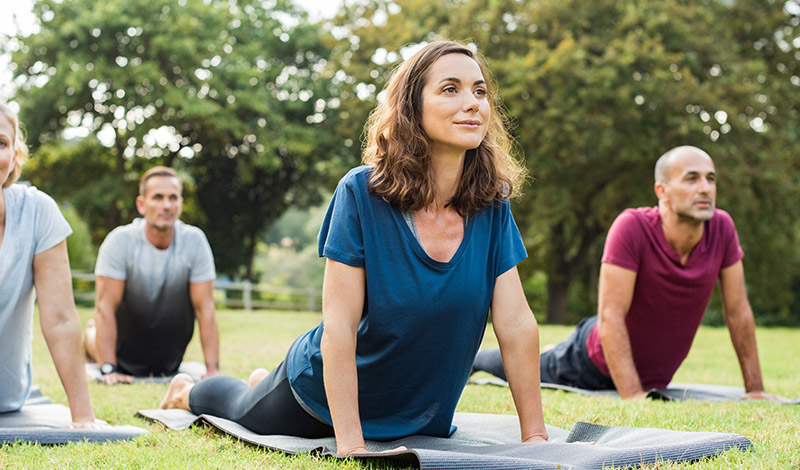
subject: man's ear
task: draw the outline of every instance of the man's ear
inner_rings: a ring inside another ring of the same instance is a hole
[[[659,201],[667,200],[666,199],[666,186],[664,182],[656,182],[654,185],[654,191]]]
[[[140,215],[144,216],[144,200],[143,196],[139,195],[136,199],[136,208]]]

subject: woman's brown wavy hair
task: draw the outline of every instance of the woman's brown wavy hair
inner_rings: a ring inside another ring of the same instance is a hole
[[[367,133],[362,161],[375,167],[370,179],[370,191],[403,210],[419,210],[434,202],[435,190],[430,157],[430,140],[422,126],[423,101],[422,92],[428,77],[428,71],[434,62],[442,56],[453,53],[464,54],[477,62],[486,81],[491,114],[486,136],[478,147],[467,151],[464,160],[461,178],[455,193],[447,204],[463,216],[469,216],[481,209],[516,194],[525,177],[525,168],[511,155],[511,140],[506,126],[507,120],[497,98],[496,87],[483,59],[464,45],[453,41],[437,41],[427,45],[398,67],[387,85],[385,99],[373,110],[365,127]]]

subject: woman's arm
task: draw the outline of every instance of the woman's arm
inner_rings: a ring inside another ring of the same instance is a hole
[[[324,382],[328,403],[330,408],[337,445],[337,454],[342,455],[367,452],[362,431],[358,406],[358,387],[355,357],[357,330],[362,314],[365,296],[365,272],[363,268],[353,267],[327,258],[323,287],[322,309],[324,330],[321,342]]]
[[[506,374],[519,417],[522,441],[527,442],[547,441],[548,437],[544,422],[541,397],[539,355],[539,342],[538,325],[526,301],[517,269],[515,267],[497,277],[491,304],[493,327],[498,340]]]
[[[54,247],[34,256],[33,265],[34,277],[41,328],[57,371],[67,396],[74,426],[79,427],[91,427],[95,426],[88,388],[82,351],[80,323],[74,303],[66,240]]]

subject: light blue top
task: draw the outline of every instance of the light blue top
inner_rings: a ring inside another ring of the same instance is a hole
[[[16,411],[20,408],[28,396],[32,380],[32,335],[34,304],[34,283],[33,262],[34,256],[56,246],[70,235],[72,230],[53,199],[36,188],[15,184],[2,190],[5,197],[5,228],[0,253],[0,359],[0,412]]]
[[[368,439],[387,440],[418,434],[447,437],[455,430],[452,420],[456,405],[469,376],[474,358],[483,336],[496,279],[527,256],[507,201],[483,209],[469,218],[461,245],[450,261],[441,263],[429,257],[411,231],[400,210],[368,192],[368,179],[372,168],[363,166],[351,170],[340,182],[332,198],[319,235],[319,255],[366,270],[365,304],[357,335],[356,361],[358,373],[359,407],[364,437]],[[320,324],[300,337],[287,355],[287,372],[292,388],[305,405],[327,422],[331,423],[323,382],[320,343],[324,326]]]

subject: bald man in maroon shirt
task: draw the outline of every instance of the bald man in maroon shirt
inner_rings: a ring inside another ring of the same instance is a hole
[[[603,255],[599,281],[598,316],[584,320],[567,340],[541,355],[541,381],[591,389],[616,389],[621,397],[629,399],[645,398],[648,389],[666,387],[687,355],[700,324],[715,284],[719,280],[725,319],[742,371],[747,399],[770,399],[777,398],[764,391],[756,344],[753,314],[746,293],[742,260],[743,254],[732,218],[724,211],[715,208],[716,190],[716,175],[713,161],[707,153],[696,147],[682,146],[671,150],[660,157],[656,164],[654,189],[659,202],[658,206],[624,210],[610,227]],[[475,370],[483,370],[504,377],[499,351],[481,351],[475,361]]]

